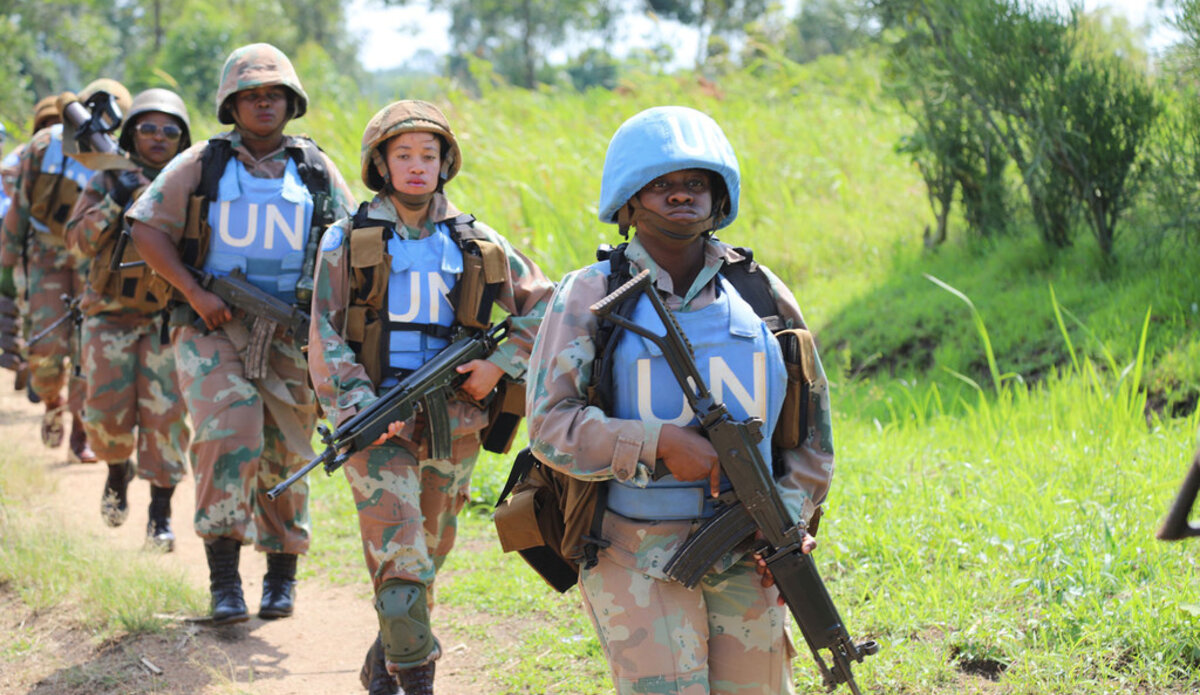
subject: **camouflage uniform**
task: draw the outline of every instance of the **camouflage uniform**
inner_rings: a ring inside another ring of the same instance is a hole
[[[28,290],[27,313],[29,320],[29,335],[36,335],[68,310],[62,295],[77,296],[81,288],[80,278],[63,237],[49,232],[37,232],[31,220],[33,183],[42,172],[43,159],[53,140],[61,140],[61,126],[53,126],[37,132],[21,153],[14,184],[15,195],[4,221],[2,241],[0,245],[0,266],[17,267],[18,283]],[[76,350],[74,332],[69,321],[28,349],[32,389],[42,400],[55,401],[68,383],[67,361]],[[74,414],[81,411],[84,394],[83,379],[70,379],[69,408]]]
[[[457,399],[449,404],[453,451],[449,460],[429,459],[427,440],[420,436],[421,423],[409,420],[398,438],[354,454],[344,467],[355,496],[367,565],[376,589],[388,578],[402,578],[430,585],[454,542],[457,513],[469,496],[469,481],[479,449],[479,431],[487,424],[488,412],[473,403]],[[345,311],[352,288],[345,241],[334,246],[329,240],[348,238],[351,220],[345,218],[332,226],[319,258],[310,341],[310,364],[317,393],[324,411],[338,424],[375,400],[378,395],[360,362],[344,338]],[[476,221],[474,226],[508,253],[509,274],[496,301],[512,316],[512,333],[488,359],[514,378],[523,376],[530,347],[552,287],[538,267],[491,229]],[[376,196],[368,207],[370,218],[394,222],[401,238],[426,238],[433,230],[432,224],[415,231],[400,222],[392,202],[386,196]],[[428,219],[439,222],[451,220],[461,213],[442,195],[434,195]],[[415,522],[423,518],[423,534]]]
[[[82,360],[84,371],[89,375],[83,418],[91,444],[100,458],[111,463],[131,458],[136,446],[138,476],[161,488],[175,487],[186,475],[185,455],[190,437],[183,400],[179,395],[173,350],[162,339],[163,312],[132,308],[118,297],[104,295],[86,280],[79,309],[84,313]],[[103,171],[94,176],[78,201],[67,227],[68,241],[75,253],[92,260],[101,248],[117,243],[115,237],[120,234],[123,208],[108,195],[115,184],[115,172]],[[158,171],[144,166],[138,173],[143,186],[148,185]]]
[[[647,521],[625,517],[609,509],[603,512],[601,537],[609,544],[598,551],[598,563],[581,569],[579,581],[584,602],[598,634],[618,693],[773,694],[793,692],[789,660],[794,656],[787,608],[777,605],[778,589],[761,587],[748,541],[718,559],[692,590],[666,576],[662,568],[702,521],[695,519]],[[663,422],[655,419],[620,419],[589,403],[599,322],[588,308],[608,294],[608,265],[602,263],[569,273],[559,285],[539,331],[530,362],[527,395],[531,450],[546,465],[581,480],[622,482],[641,489],[651,484]],[[628,223],[626,204],[649,182],[669,172],[698,168],[716,172],[725,180],[728,199],[715,197],[708,230],[728,224],[736,214],[740,180],[735,158],[718,126],[705,115],[678,106],[644,112],[626,122],[610,144],[601,191],[600,218],[605,222]],[[823,502],[834,470],[827,382],[818,359],[809,402],[811,428],[800,446],[778,452],[783,471],[774,477],[782,499],[796,519],[810,520]],[[702,241],[704,257],[690,288],[677,288],[635,235],[624,251],[631,276],[648,268],[653,288],[679,317],[706,310],[726,294],[719,274],[724,266],[743,260],[741,252],[711,236]],[[761,266],[785,328],[805,326],[796,298],[778,278]],[[643,128],[633,136],[620,140],[627,127]],[[782,387],[767,381],[768,390]]]
[[[246,344],[253,319],[235,311],[235,319],[212,333],[195,327],[190,320],[172,321],[171,340],[175,352],[180,387],[195,429],[191,455],[197,490],[194,528],[202,538],[230,537],[243,541],[250,539],[250,522],[254,520],[254,543],[259,550],[295,554],[308,549],[307,486],[301,481],[274,502],[267,499],[264,493],[313,456],[309,441],[317,419],[316,405],[308,383],[306,359],[294,337],[277,333],[270,347],[269,375],[264,380],[250,381],[244,377],[241,351]],[[176,157],[129,209],[128,218],[165,232],[176,244],[182,238],[189,198],[201,183],[201,156],[206,143],[196,144]],[[285,147],[304,142],[286,135],[280,149],[259,161],[247,150],[236,130],[213,137],[229,140],[235,156],[252,176],[280,179],[289,160]],[[354,199],[333,162],[321,152],[331,179],[330,194],[339,210],[349,211]],[[185,318],[193,313],[184,305],[175,310]]]

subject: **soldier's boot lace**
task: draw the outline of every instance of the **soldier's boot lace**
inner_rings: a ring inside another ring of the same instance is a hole
[[[125,522],[128,516],[128,502],[127,498],[128,486],[134,475],[136,469],[131,461],[126,460],[120,462],[110,463],[108,467],[108,474],[101,503],[101,516],[107,526],[114,527],[119,527]]]
[[[241,547],[241,541],[231,537],[221,537],[205,541],[205,548],[210,574],[211,610],[211,619],[216,626],[242,622],[248,620],[249,616],[243,595],[241,581],[238,569]]]
[[[265,619],[274,619],[292,616],[295,596],[297,555],[286,553],[267,553],[267,571],[263,578],[263,593],[258,617]]]
[[[149,506],[149,519],[147,525],[147,533],[146,544],[147,548],[165,552],[173,552],[175,536],[171,527],[171,499],[176,487],[161,488],[151,485],[151,500]]]
[[[379,635],[367,652],[360,674],[360,682],[369,695],[397,695],[399,684],[395,676],[388,671],[381,637]]]

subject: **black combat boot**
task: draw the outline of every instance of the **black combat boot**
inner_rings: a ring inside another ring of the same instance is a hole
[[[212,621],[216,626],[241,622],[248,620],[249,616],[243,596],[240,576],[238,572],[241,544],[239,540],[229,537],[222,537],[205,541],[205,548],[210,574],[210,582]]]
[[[383,644],[381,639],[378,635],[375,641],[367,652],[363,666],[360,672],[360,682],[370,695],[397,695],[399,684],[395,676],[387,671]]]
[[[171,500],[175,487],[162,488],[151,485],[151,499],[149,507],[149,515],[146,544],[148,548],[154,549],[164,552],[173,552],[175,536],[171,528]]]
[[[119,527],[125,522],[128,516],[128,507],[127,494],[129,482],[133,479],[136,469],[131,461],[127,460],[108,464],[108,475],[101,504],[101,514],[104,521],[109,527]]]
[[[433,695],[433,684],[436,661],[430,661],[423,665],[412,668],[399,670],[397,677],[404,695]]]
[[[267,553],[267,571],[263,578],[263,592],[258,617],[265,619],[272,619],[288,617],[292,615],[294,607],[295,577],[298,556],[294,554],[280,553]]]

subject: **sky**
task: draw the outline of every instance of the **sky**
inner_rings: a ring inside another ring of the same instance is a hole
[[[418,51],[427,49],[440,56],[446,54],[449,43],[448,30],[450,22],[448,14],[441,11],[430,12],[423,1],[411,6],[382,8],[377,0],[354,0],[348,15],[348,27],[353,35],[360,38],[360,58],[364,66],[371,71],[402,66],[409,62]],[[690,64],[696,53],[696,34],[674,22],[658,22],[645,15],[627,16],[623,29],[618,35],[629,36],[627,44],[617,47],[616,54],[620,57],[633,46],[657,44],[663,35],[671,37],[679,65]],[[1082,6],[1088,12],[1102,7],[1125,16],[1137,27],[1151,21],[1155,28],[1147,42],[1152,53],[1158,53],[1175,39],[1173,32],[1166,24],[1167,13],[1155,7],[1155,0],[1083,0]],[[1064,7],[1068,4],[1064,0],[1045,0]],[[790,0],[785,6],[795,6],[800,0]]]

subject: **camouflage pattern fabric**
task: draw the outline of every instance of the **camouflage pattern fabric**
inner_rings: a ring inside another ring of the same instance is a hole
[[[294,554],[306,552],[309,544],[308,487],[302,480],[272,502],[265,493],[314,456],[308,440],[316,425],[316,405],[307,381],[305,358],[293,338],[276,336],[269,346],[270,357],[266,379],[254,381],[244,378],[242,360],[251,321],[241,315],[219,329],[208,334],[189,325],[173,327],[171,340],[175,353],[180,389],[195,429],[191,452],[196,485],[195,531],[204,539],[230,537],[244,541],[252,540],[259,551]]]
[[[172,327],[171,339],[178,367],[180,388],[193,424],[192,464],[197,486],[195,529],[202,538],[227,536],[254,543],[261,551],[299,553],[308,550],[307,484],[301,481],[273,502],[264,493],[312,457],[310,439],[317,419],[316,402],[307,380],[306,358],[292,338],[277,334],[269,345],[268,375],[254,382],[244,377],[242,355],[247,345],[251,321],[237,310],[232,321],[213,332],[200,331],[189,324]],[[127,217],[163,231],[177,244],[183,236],[188,201],[201,183],[201,155],[206,143],[200,142],[174,158],[128,210]],[[216,136],[230,141],[235,155],[251,175],[263,178],[281,178],[289,160],[285,147],[295,141],[287,135],[277,151],[259,160],[242,143],[240,135],[235,131]],[[353,205],[353,197],[334,163],[322,154],[331,180],[330,196],[345,215]]]
[[[82,414],[89,443],[102,461],[115,462],[132,458],[136,447],[138,476],[160,487],[173,487],[187,475],[185,459],[190,433],[186,420],[186,410],[176,382],[175,357],[170,345],[161,341],[161,317],[146,317],[101,313],[84,320],[82,364],[87,376],[87,392]]]
[[[215,97],[217,114],[221,123],[230,124],[234,122],[231,113],[224,107],[229,97],[238,92],[265,86],[281,85],[291,90],[296,97],[295,109],[289,118],[298,118],[304,115],[307,109],[308,98],[288,57],[279,49],[268,43],[257,43],[243,46],[234,50],[225,61],[218,89]]]
[[[408,421],[398,438],[356,454],[344,467],[356,500],[366,561],[376,589],[387,579],[397,578],[431,585],[438,568],[455,543],[456,515],[468,497],[470,481],[479,447],[478,433],[486,424],[488,414],[473,403],[455,399],[447,407],[453,434],[450,460],[428,459],[428,440],[419,434],[422,423]],[[309,350],[311,375],[323,410],[334,423],[340,423],[376,399],[376,391],[358,358],[343,337],[347,304],[352,290],[348,259],[350,219],[343,219],[331,226],[318,259]],[[476,221],[476,228],[506,251],[510,271],[497,297],[497,304],[512,317],[511,335],[488,359],[514,378],[523,376],[537,326],[553,289],[541,270],[493,230]],[[369,205],[370,218],[394,222],[401,237],[425,238],[433,229],[413,230],[402,225],[391,200],[377,195]],[[429,220],[451,220],[461,213],[441,194],[435,194],[430,203]]]
[[[600,551],[600,564],[581,575],[581,585],[611,665],[619,693],[728,693],[791,692],[783,687],[763,690],[762,679],[774,680],[782,630],[758,628],[752,641],[740,647],[718,638],[740,606],[750,607],[737,619],[783,624],[785,619],[751,606],[774,605],[775,589],[762,589],[752,569],[745,572],[747,548],[736,549],[716,562],[699,586],[690,591],[667,580],[662,568],[693,530],[693,521],[638,522],[609,512],[604,515],[602,534],[610,546]],[[607,273],[604,265],[570,272],[560,283],[536,340],[527,381],[528,429],[533,452],[540,460],[565,473],[584,480],[617,479],[645,486],[654,467],[661,425],[656,422],[618,419],[587,403],[586,395],[592,374],[598,321],[587,308],[606,295]],[[781,452],[784,473],[776,481],[783,501],[797,518],[810,519],[824,501],[834,471],[828,387],[819,359],[809,405],[815,424],[801,446]],[[634,274],[648,268],[668,307],[679,313],[705,308],[716,299],[716,276],[724,263],[742,259],[737,250],[713,238],[706,243],[703,266],[692,286],[678,294],[669,275],[658,267],[635,236],[625,251]],[[763,267],[787,328],[806,326],[795,298],[776,276]],[[743,649],[732,661],[765,659],[756,675],[747,671],[710,662],[713,655]]]
[[[158,487],[173,487],[186,476],[185,456],[190,438],[185,406],[177,384],[174,353],[170,345],[162,342],[162,313],[141,313],[95,291],[86,281],[80,281],[84,288],[80,308],[87,317],[82,326],[82,364],[88,379],[82,418],[91,446],[99,458],[112,463],[131,458],[136,446],[138,475]],[[78,200],[66,227],[68,243],[78,260],[89,260],[120,231],[122,208],[107,196],[115,177],[105,171],[95,174]],[[145,168],[140,175],[145,185],[158,171]]]
[[[603,556],[594,568],[581,570],[580,593],[606,655],[617,694],[624,695],[778,695],[794,693],[790,662],[795,654],[788,628],[790,617],[787,608],[776,604],[777,589],[762,589],[752,560],[744,560],[719,573],[707,573],[693,590],[675,582],[658,579]]]

